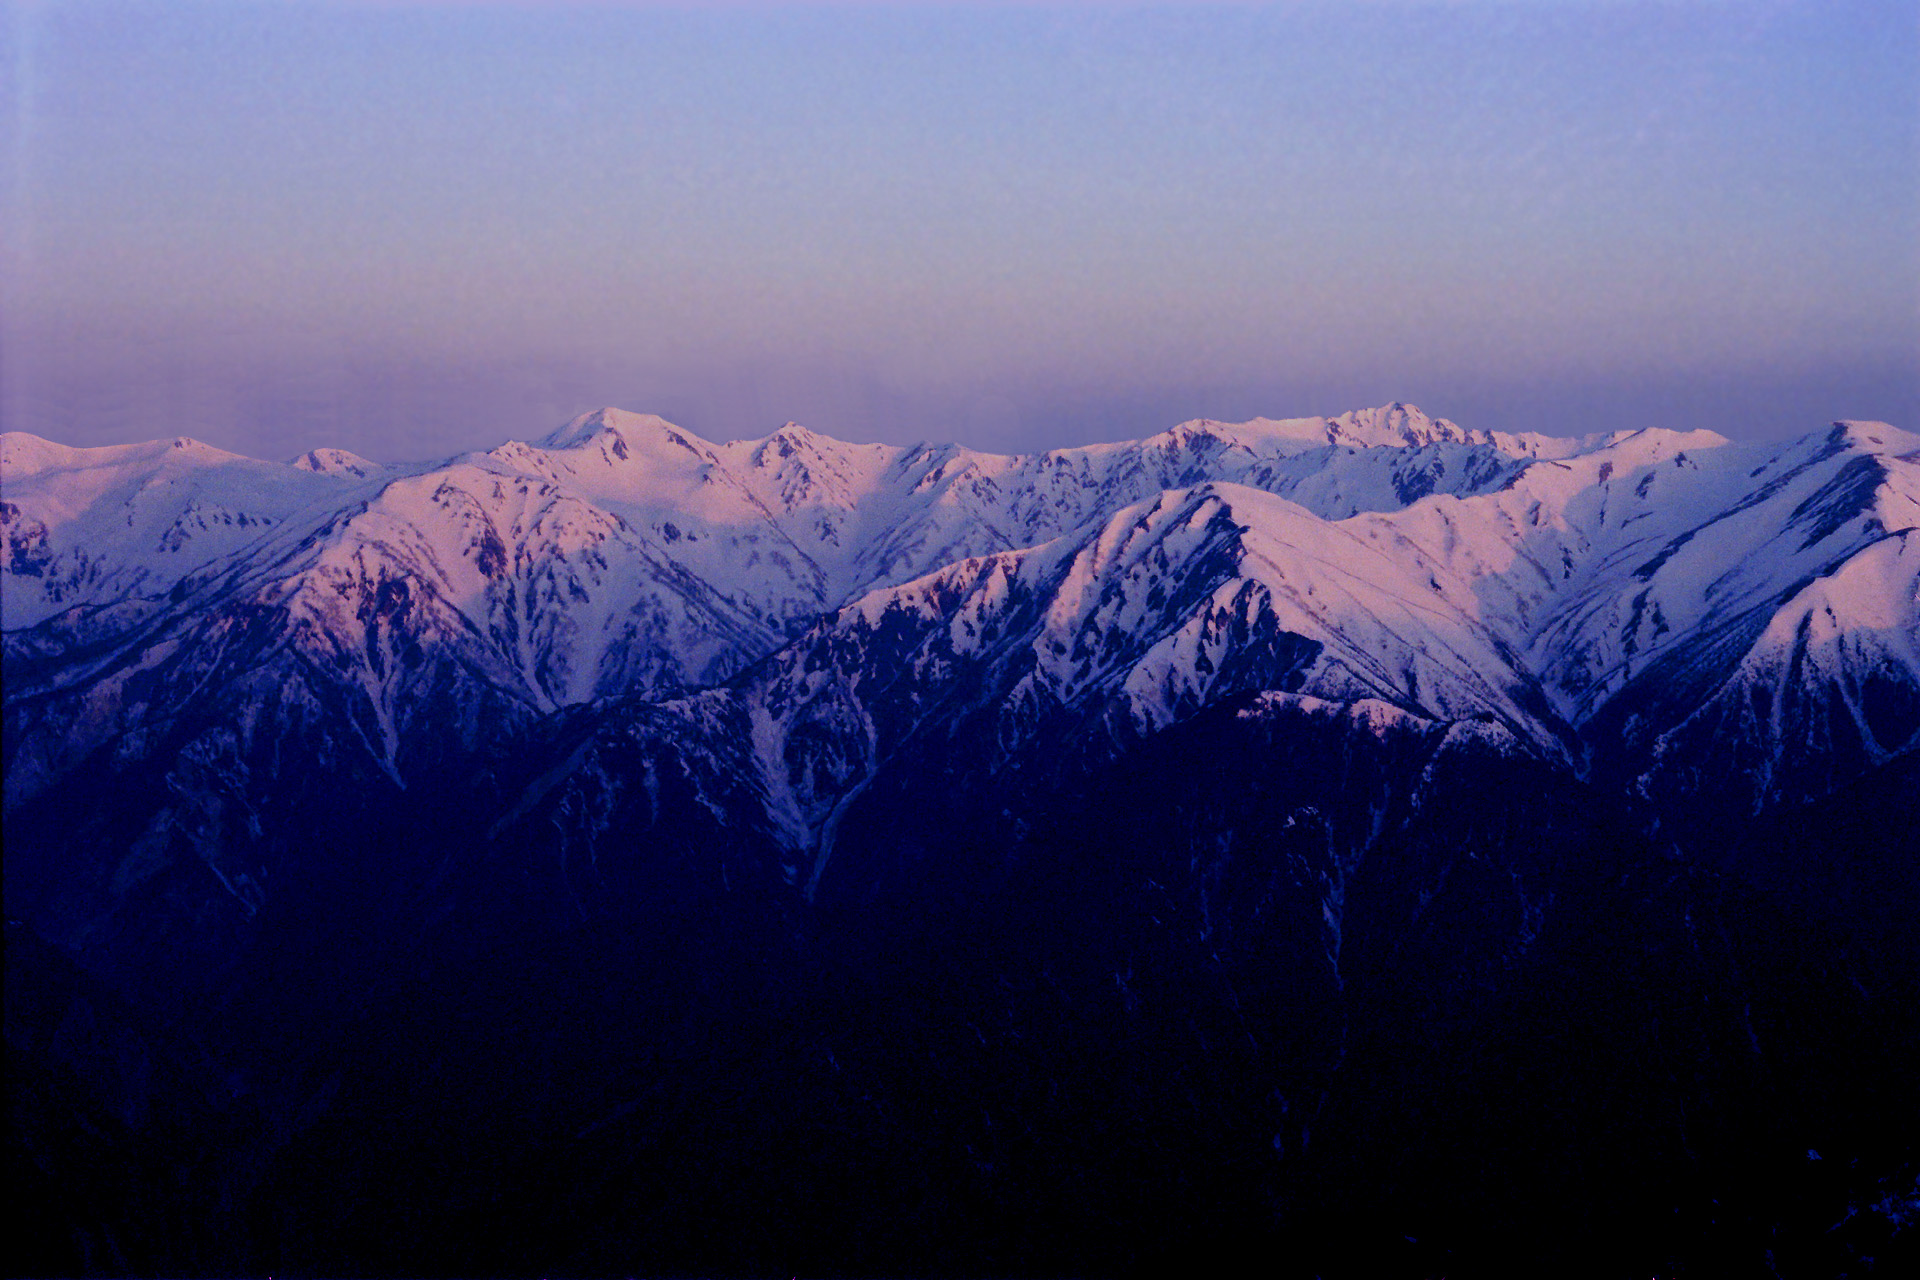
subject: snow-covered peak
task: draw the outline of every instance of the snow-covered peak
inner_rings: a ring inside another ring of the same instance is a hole
[[[1913,457],[1920,453],[1920,435],[1900,429],[1882,421],[1866,420],[1838,420],[1831,425],[1830,438],[1859,449],[1899,457]]]
[[[1247,436],[1259,434],[1249,429],[1266,424],[1266,420],[1258,419],[1246,424],[1232,424],[1210,419],[1194,419],[1179,424],[1142,442],[1143,446],[1168,450],[1180,449],[1206,451],[1225,446],[1251,447]]]
[[[587,446],[607,438],[619,441],[630,450],[637,447],[643,452],[655,452],[663,442],[694,451],[709,451],[714,447],[708,442],[655,414],[632,412],[613,407],[606,407],[577,417],[545,438],[541,443],[546,449],[565,450]]]
[[[11,431],[0,435],[0,482],[16,479],[50,469],[67,469],[86,465],[100,460],[99,455],[110,452],[122,458],[131,446],[118,446],[109,450],[77,448],[65,445],[22,431]]]
[[[0,469],[9,481],[44,472],[87,470],[145,464],[145,467],[234,463],[257,466],[263,464],[186,436],[121,445],[90,447],[70,447],[25,432],[9,432],[0,437]]]
[[[1403,447],[1447,443],[1484,443],[1487,439],[1485,433],[1469,433],[1447,419],[1433,419],[1414,406],[1395,402],[1386,406],[1350,411],[1328,421],[1327,436],[1330,444],[1369,447]]]
[[[796,459],[801,466],[853,448],[845,443],[817,433],[795,422],[790,422],[762,439],[730,442],[724,447],[730,456],[737,458],[753,469],[780,469],[791,459]]]
[[[843,443],[828,437],[823,436],[795,421],[789,421],[765,438],[765,444],[784,444],[790,447],[818,447]]]
[[[373,462],[350,451],[336,448],[320,448],[308,452],[295,459],[291,464],[296,469],[320,474],[341,475],[364,479],[384,473],[387,468],[382,464]]]
[[[1701,429],[1683,431],[1667,428],[1646,428],[1637,430],[1613,433],[1605,438],[1603,447],[1620,455],[1655,460],[1664,460],[1690,450],[1704,450],[1720,448],[1730,443],[1726,437],[1711,430]]]

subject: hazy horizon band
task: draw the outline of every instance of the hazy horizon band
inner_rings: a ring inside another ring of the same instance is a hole
[[[1638,6],[1376,5],[1130,10],[1101,6],[522,6],[17,3],[0,28],[14,82],[6,147],[7,299],[0,344],[3,425],[86,445],[181,434],[267,456],[328,444],[392,460],[533,437],[602,404],[659,413],[709,438],[761,436],[791,418],[846,439],[949,439],[999,451],[1148,435],[1184,419],[1325,414],[1402,399],[1475,428],[1567,434],[1651,425],[1780,436],[1841,416],[1916,425],[1920,390],[1920,25],[1903,5]]]

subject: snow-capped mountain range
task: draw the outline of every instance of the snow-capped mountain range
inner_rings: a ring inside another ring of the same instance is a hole
[[[1845,423],[1785,444],[1735,445],[1710,432],[1637,431],[1573,440],[1473,432],[1400,404],[1330,418],[1187,423],[1145,440],[1006,457],[950,446],[847,445],[791,424],[764,439],[713,444],[657,418],[607,410],[583,416],[546,439],[422,465],[386,466],[328,449],[279,466],[189,441],[77,450],[14,432],[3,440],[7,701],[30,721],[78,699],[90,714],[10,725],[9,797],[53,786],[69,763],[191,700],[226,699],[220,680],[331,686],[352,708],[369,752],[403,780],[408,734],[446,732],[410,718],[428,687],[476,686],[470,700],[516,722],[615,697],[657,700],[725,681],[779,652],[733,696],[756,697],[806,667],[819,687],[822,654],[851,655],[842,680],[911,688],[930,707],[969,687],[992,697],[1009,726],[1045,708],[1095,709],[1158,729],[1227,694],[1277,687],[1339,702],[1373,699],[1429,719],[1485,721],[1582,772],[1599,766],[1650,783],[1688,737],[1711,736],[1760,796],[1825,790],[1842,771],[1913,749],[1919,727],[1920,438],[1880,423]],[[173,665],[199,670],[244,638],[249,657],[223,678],[154,682]],[[871,637],[885,633],[890,657],[865,670]]]
[[[380,464],[335,449],[264,463],[184,439],[84,450],[17,433],[0,437],[9,1047],[19,1151],[74,1249],[55,1270],[364,1273],[1161,1273],[1221,1238],[1304,1250],[1301,1274],[1352,1272],[1354,1239],[1374,1241],[1382,1274],[1503,1273],[1522,1252],[1547,1271],[1651,1272],[1689,1261],[1838,1274],[1904,1230],[1920,984],[1909,932],[1920,903],[1920,435],[1858,421],[1766,444],[1651,429],[1575,439],[1471,431],[1400,404],[1327,418],[1186,423],[1148,439],[1025,455],[840,442],[791,424],[762,439],[713,443],[655,417],[602,409],[542,439],[428,463]]]

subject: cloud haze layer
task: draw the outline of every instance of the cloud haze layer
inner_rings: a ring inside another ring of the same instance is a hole
[[[1838,416],[1920,420],[1920,28],[1910,5],[1452,4],[1173,9],[972,6],[760,7],[124,4],[13,4],[3,32],[12,76],[3,408],[7,424],[87,444],[182,433],[269,456],[328,442],[389,459],[491,445],[605,403],[664,413],[713,439],[762,434],[791,417],[845,438],[949,438],[1006,450],[1140,435],[1185,417],[1325,412],[1401,398],[1480,427],[1564,432],[1637,425],[1704,425],[1733,435],[1776,434]]]

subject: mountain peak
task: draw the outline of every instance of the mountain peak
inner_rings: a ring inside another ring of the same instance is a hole
[[[11,479],[53,467],[79,465],[84,456],[92,452],[63,444],[23,431],[0,432],[0,466]]]
[[[293,460],[290,465],[299,470],[322,474],[349,475],[358,478],[366,478],[385,470],[384,464],[376,463],[347,450],[335,448],[319,448],[308,452]]]
[[[789,421],[766,438],[766,442],[770,444],[778,442],[797,447],[803,445],[816,448],[831,439],[816,432],[797,422]]]
[[[551,449],[573,448],[590,442],[603,433],[610,432],[630,444],[645,440],[657,440],[664,436],[687,438],[691,435],[657,414],[637,413],[613,407],[606,407],[578,416],[543,439],[542,446]]]
[[[1350,411],[1327,421],[1327,435],[1330,443],[1368,447],[1387,446],[1421,446],[1438,443],[1477,443],[1478,438],[1449,420],[1432,418],[1415,406],[1396,401],[1384,406]]]
[[[541,447],[550,450],[576,450],[596,445],[607,463],[618,466],[637,455],[660,460],[689,454],[703,458],[711,456],[713,445],[655,414],[644,414],[608,407],[578,417],[544,439]]]
[[[1868,420],[1837,420],[1832,424],[1831,435],[1838,440],[1869,450],[1900,455],[1911,455],[1920,450],[1920,436],[1882,421]]]
[[[840,443],[831,437],[823,436],[796,422],[790,421],[758,442],[747,442],[752,445],[750,455],[756,467],[776,467],[781,461],[797,455],[817,459],[832,446]]]

